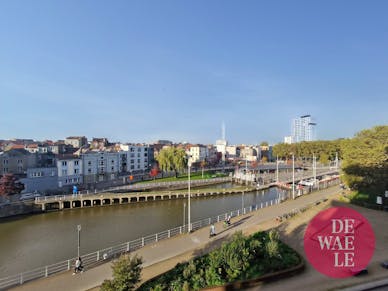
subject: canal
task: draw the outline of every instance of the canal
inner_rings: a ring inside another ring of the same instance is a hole
[[[184,204],[187,204],[187,199],[172,200],[138,203],[112,206],[75,209],[0,220],[0,277],[12,275],[35,268],[51,264],[77,256],[77,225],[82,225],[80,254],[85,254],[175,227],[183,225]],[[236,194],[223,196],[215,196],[191,199],[191,216],[192,222],[202,219],[245,207],[278,198],[280,190],[276,188],[272,188],[265,190],[255,191],[241,195]],[[220,187],[229,187],[231,183],[219,186]]]

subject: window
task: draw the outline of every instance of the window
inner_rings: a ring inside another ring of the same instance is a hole
[[[134,169],[134,165],[131,165],[131,169],[133,170]]]
[[[78,174],[79,173],[79,169],[74,169],[74,174]]]
[[[140,153],[139,154],[138,152],[137,157],[140,157]]]
[[[91,161],[88,161],[88,165],[91,166]]]
[[[24,162],[22,160],[18,160],[17,162],[18,164],[22,164]]]
[[[140,164],[140,159],[138,159],[137,162],[138,163]]]
[[[99,164],[102,166],[104,165],[104,161],[102,159],[102,162],[101,160]]]
[[[114,160],[111,160],[111,164],[114,164]]]
[[[130,155],[131,159],[132,158],[135,156],[132,152]]]
[[[138,152],[141,152],[141,148],[138,148]]]
[[[23,171],[23,167],[18,166],[17,168],[18,172],[22,172]]]
[[[79,165],[79,161],[74,161],[74,165]]]
[[[5,173],[9,172],[8,171],[8,168],[4,168],[3,171]]]
[[[147,157],[148,155],[148,153],[144,153],[144,157]]]
[[[5,165],[8,164],[8,160],[3,160],[3,164]]]
[[[134,163],[134,159],[131,159],[130,163],[131,162],[132,165]]]
[[[114,171],[114,167],[112,165],[111,170],[112,171]]]
[[[66,176],[67,174],[67,170],[62,170],[62,176]]]
[[[91,173],[91,168],[89,168],[88,171],[88,173]]]
[[[66,161],[62,161],[62,166],[67,166],[67,162]]]

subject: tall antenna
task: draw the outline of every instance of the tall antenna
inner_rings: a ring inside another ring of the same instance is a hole
[[[225,134],[226,136],[225,131],[225,124],[223,120],[222,125],[222,140],[225,140]]]

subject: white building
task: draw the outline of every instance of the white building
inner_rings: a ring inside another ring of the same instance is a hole
[[[61,157],[58,157],[57,161],[58,177],[58,187],[68,187],[79,184],[83,184],[82,165],[82,159],[78,157],[72,156],[65,156]]]
[[[292,136],[285,136],[284,139],[284,143],[287,144],[292,144],[293,142],[292,143],[292,139],[293,141]]]
[[[295,118],[293,121],[292,126],[292,142],[312,141],[315,140],[315,128],[316,124],[312,120],[311,115],[304,115],[299,118]]]
[[[226,140],[222,139],[221,140],[217,140],[216,143],[216,148],[218,153],[219,151],[222,155],[222,161],[225,161],[226,157],[226,148],[228,144]]]
[[[207,147],[202,145],[192,145],[194,146],[190,146],[189,151],[188,149],[187,154],[191,156],[191,160],[193,163],[207,160],[209,156],[209,152]]]
[[[123,152],[123,156],[125,154],[127,158],[127,171],[130,172],[138,172],[147,170],[151,167],[150,162],[151,164],[152,157],[149,157],[150,149],[151,148],[147,145],[141,145],[125,144],[121,144],[120,147]]]

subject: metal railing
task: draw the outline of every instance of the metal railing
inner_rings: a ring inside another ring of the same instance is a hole
[[[92,192],[80,192],[77,194],[58,195],[52,196],[44,196],[35,198],[35,202],[39,203],[40,202],[48,202],[63,201],[68,199],[81,198],[91,197],[92,198],[97,196],[109,192],[107,191],[101,191],[96,193]],[[221,177],[223,178],[218,178],[199,180],[195,180],[190,182],[191,186],[205,185],[207,184],[216,182],[217,183],[228,182],[233,179],[230,177]],[[187,185],[187,181],[176,181],[172,182],[149,183],[155,187],[164,186],[169,183],[174,186],[179,185]],[[127,189],[129,190],[144,189],[144,186],[138,185],[129,185],[132,187]],[[172,191],[159,191],[156,193],[164,194],[168,194]],[[135,195],[140,193],[132,192],[131,195]],[[124,190],[121,187],[120,190]],[[146,194],[152,194],[151,192]],[[145,184],[148,185],[150,184]],[[125,186],[128,187],[130,186]],[[121,193],[116,193],[119,194]]]

